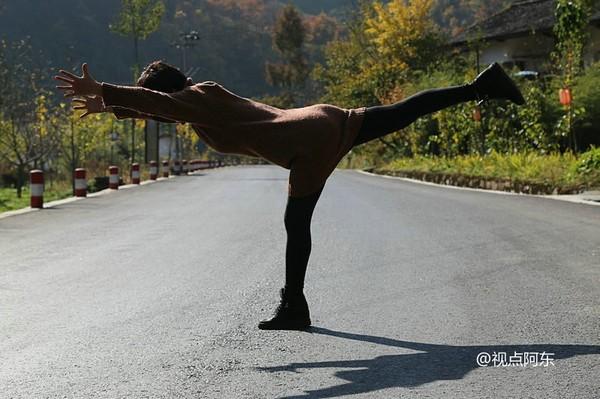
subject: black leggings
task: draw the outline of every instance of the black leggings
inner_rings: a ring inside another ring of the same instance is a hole
[[[463,85],[446,88],[426,90],[416,94],[400,102],[390,105],[368,107],[361,128],[353,145],[356,146],[404,128],[420,117],[460,103],[477,99],[475,91],[470,85]],[[311,236],[310,225],[314,209],[324,187],[314,193],[304,197],[288,197],[284,220],[287,234],[286,257],[286,279],[285,288],[287,292],[298,293],[303,291],[305,275],[311,250]]]
[[[368,107],[360,130],[357,137],[354,142],[353,146],[360,145],[374,139],[382,137],[390,133],[403,129],[421,117],[457,104],[477,99],[477,95],[474,89],[469,85],[463,85],[445,88],[425,90],[394,104],[378,106]]]

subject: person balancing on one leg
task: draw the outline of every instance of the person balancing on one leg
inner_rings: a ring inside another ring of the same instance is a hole
[[[62,82],[57,88],[63,90],[66,97],[73,97],[74,108],[86,111],[81,117],[94,113],[111,112],[118,118],[139,118],[178,123],[189,123],[198,135],[216,151],[260,157],[289,170],[288,198],[284,218],[287,240],[285,258],[285,286],[280,290],[281,300],[272,318],[259,322],[260,329],[304,329],[311,325],[309,310],[303,291],[306,270],[311,250],[311,218],[326,181],[338,163],[353,147],[404,128],[420,117],[463,102],[496,99],[509,100],[520,105],[525,102],[518,88],[497,63],[491,65],[468,84],[422,91],[396,104],[348,109],[326,104],[320,104],[291,109],[280,109],[239,96],[212,81],[195,84],[176,68],[161,61],[155,61],[146,67],[134,87],[100,83],[93,79],[86,64],[82,65],[83,77],[63,70],[54,78]]]

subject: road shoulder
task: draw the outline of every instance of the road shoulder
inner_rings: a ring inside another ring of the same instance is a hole
[[[528,194],[502,191],[487,189],[464,187],[441,184],[430,182],[404,177],[393,176],[377,174],[358,169],[353,169],[353,171],[368,176],[389,179],[401,180],[418,184],[441,187],[451,189],[490,193],[500,195],[526,196],[531,197],[535,197],[555,200],[574,203],[583,204],[594,206],[600,206],[600,192],[594,191],[586,192],[579,194],[550,195]]]

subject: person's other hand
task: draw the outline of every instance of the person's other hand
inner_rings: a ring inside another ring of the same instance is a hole
[[[58,75],[54,78],[68,84],[55,87],[64,91],[64,97],[70,97],[77,96],[81,97],[86,96],[101,96],[102,94],[101,84],[96,81],[90,74],[86,62],[82,66],[83,76],[80,77],[64,70],[60,70]]]
[[[90,114],[101,113],[106,111],[104,104],[101,97],[97,96],[86,96],[82,98],[74,98],[72,103],[78,103],[78,105],[74,106],[73,109],[78,110],[86,110],[79,118],[83,118]]]

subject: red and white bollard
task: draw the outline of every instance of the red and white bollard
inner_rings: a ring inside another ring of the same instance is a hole
[[[164,179],[169,177],[169,161],[165,160],[162,163],[162,169]]]
[[[109,188],[117,190],[119,187],[119,168],[116,166],[110,166],[109,169]]]
[[[77,197],[87,197],[87,189],[86,170],[82,168],[76,168],[74,174],[74,195]]]
[[[140,167],[139,163],[133,163],[131,166],[131,174],[132,184],[140,184]]]
[[[43,208],[43,202],[44,180],[43,170],[31,170],[30,173],[30,207],[39,209]]]
[[[158,165],[156,161],[150,161],[150,179],[152,180],[156,180],[158,176]]]

